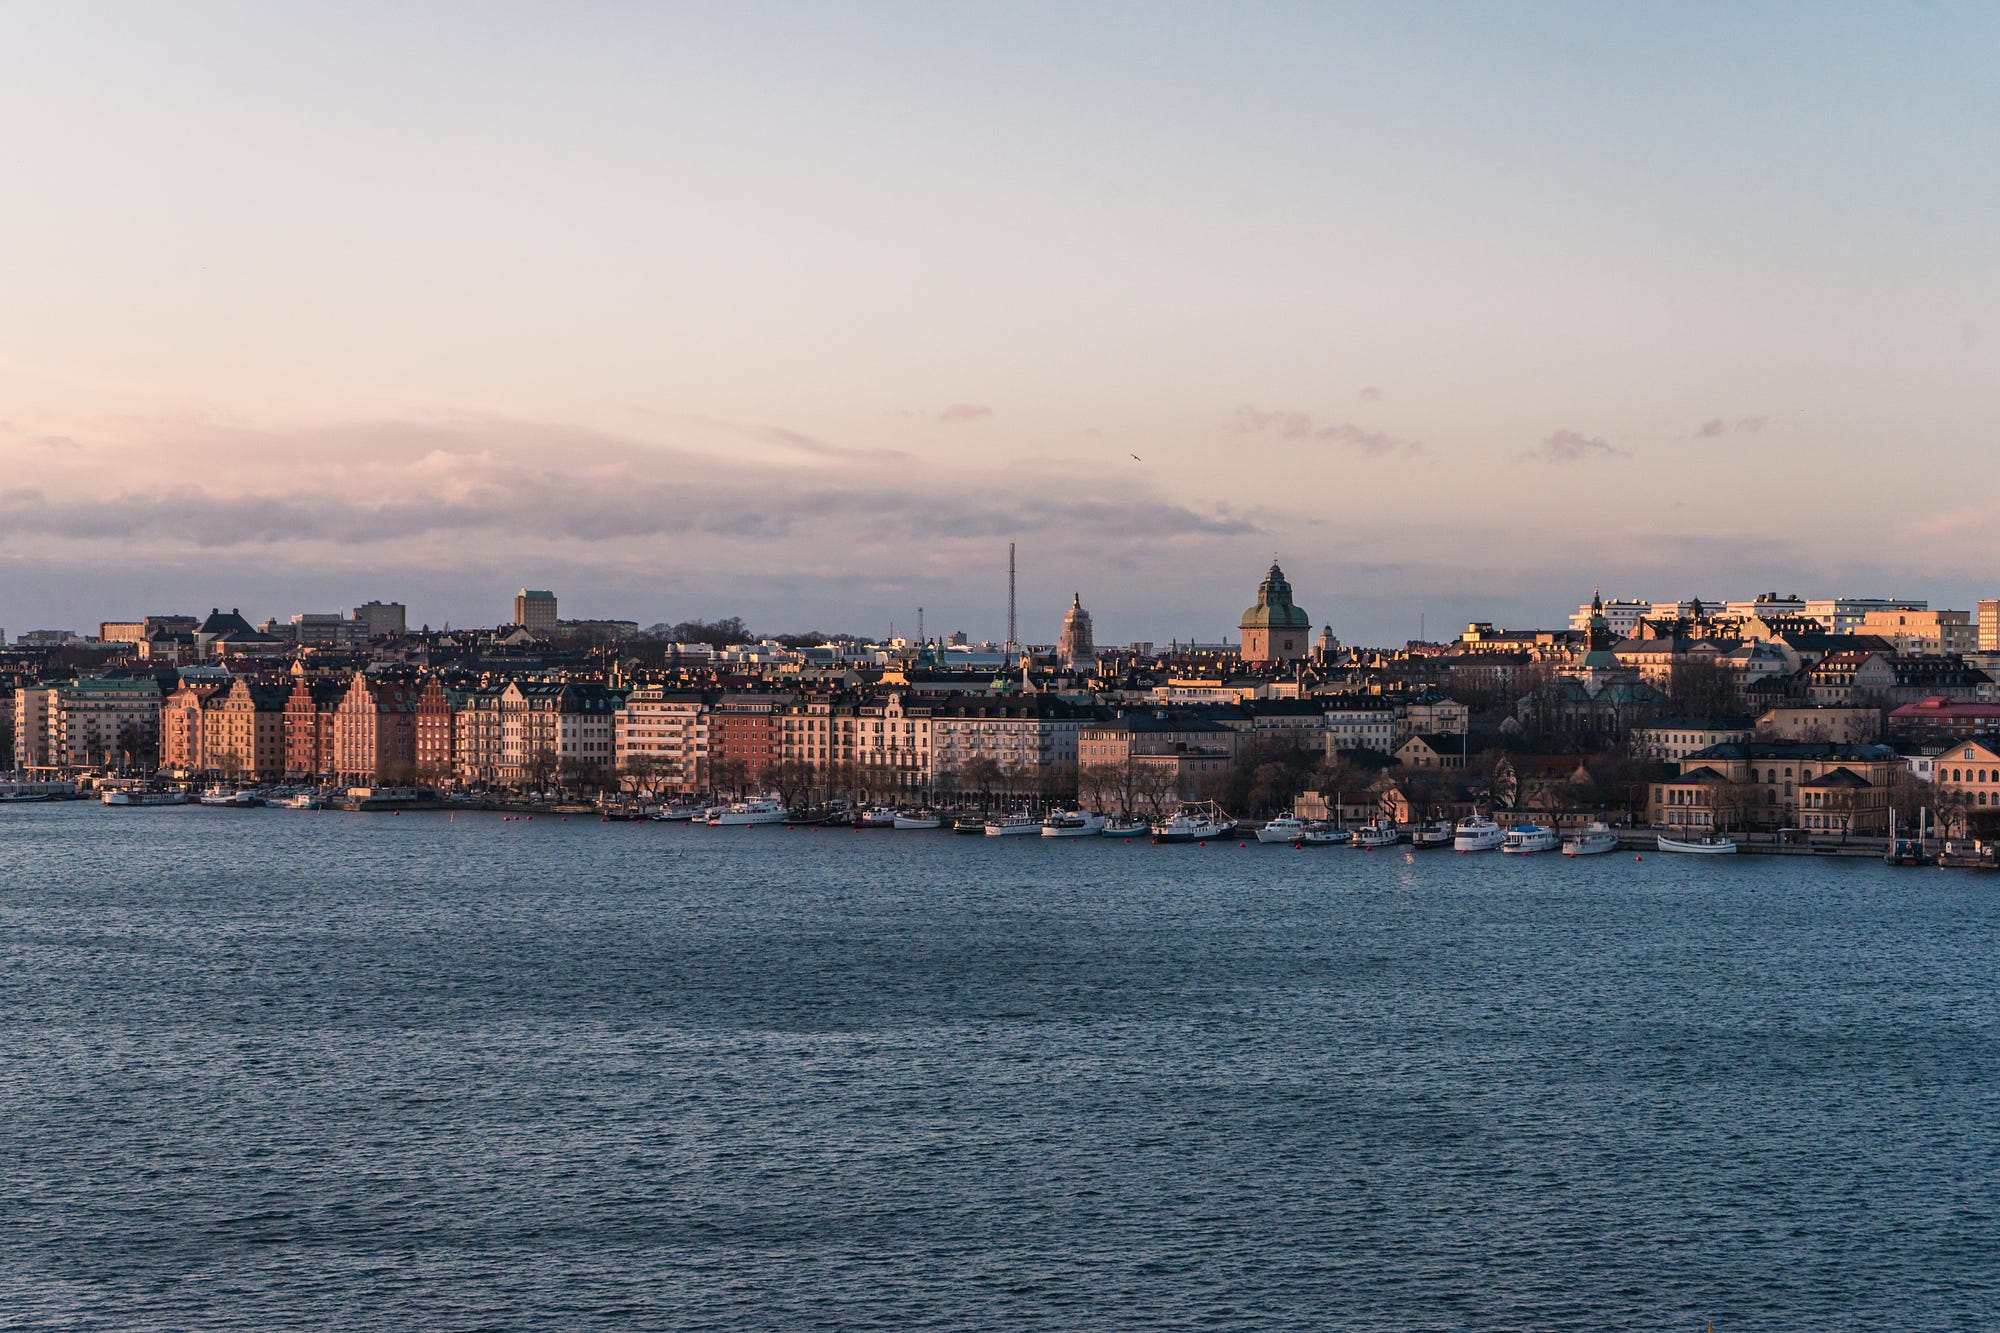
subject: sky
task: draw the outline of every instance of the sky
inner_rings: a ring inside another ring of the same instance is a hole
[[[2000,8],[1989,4],[426,4],[190,4],[10,4],[0,16],[0,621],[10,632],[225,606],[258,619],[400,599],[416,625],[499,623],[520,585],[555,589],[565,616],[662,621],[740,615],[759,631],[903,632],[1005,634],[1007,543],[1019,544],[1021,637],[1050,642],[1075,591],[1105,642],[1227,639],[1274,556],[1309,614],[1349,644],[1449,636],[1469,620],[1557,625],[1587,596],[1902,595],[1960,609],[2000,592],[2000,78]]]

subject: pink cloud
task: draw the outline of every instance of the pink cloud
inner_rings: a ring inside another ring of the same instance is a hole
[[[1350,423],[1331,423],[1316,426],[1310,414],[1295,412],[1268,412],[1247,405],[1238,409],[1233,420],[1234,429],[1241,433],[1260,434],[1270,433],[1287,440],[1312,440],[1377,456],[1398,452],[1414,454],[1423,452],[1425,445],[1422,441],[1369,430]]]
[[[982,404],[962,403],[955,403],[942,410],[937,417],[938,421],[949,424],[959,424],[987,419],[994,415],[992,408]]]

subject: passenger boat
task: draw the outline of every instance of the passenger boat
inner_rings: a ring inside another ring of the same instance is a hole
[[[1493,820],[1484,816],[1474,815],[1459,822],[1456,828],[1452,845],[1457,852],[1466,853],[1498,849],[1505,841],[1505,831]]]
[[[950,830],[955,834],[962,835],[982,836],[985,834],[987,821],[981,816],[964,816],[954,820]]]
[[[1042,822],[1026,811],[1022,811],[1000,818],[989,819],[985,822],[983,832],[988,837],[1039,835],[1042,829]]]
[[[204,806],[226,808],[254,808],[264,804],[263,799],[250,791],[215,787],[199,796],[199,804]]]
[[[1401,832],[1394,824],[1375,819],[1352,834],[1353,847],[1362,850],[1372,850],[1394,845],[1401,839]]]
[[[1506,831],[1500,850],[1505,854],[1529,854],[1557,850],[1560,845],[1560,840],[1554,828],[1526,822]]]
[[[181,792],[123,789],[105,791],[101,797],[101,803],[106,806],[126,808],[157,807],[186,804],[186,798]]]
[[[1349,830],[1328,824],[1309,824],[1303,831],[1296,845],[1307,847],[1345,846],[1353,842],[1354,834]]]
[[[1186,803],[1171,817],[1152,826],[1152,834],[1155,842],[1168,843],[1200,842],[1225,837],[1234,832],[1236,825],[1213,801],[1200,803]]]
[[[850,820],[852,827],[858,829],[892,829],[896,827],[896,811],[886,807],[876,807],[867,811],[858,813]]]
[[[1293,816],[1286,815],[1269,820],[1256,834],[1259,843],[1296,843],[1302,840],[1307,828],[1306,822]]]
[[[934,813],[926,811],[897,811],[893,817],[893,828],[900,830],[936,830],[942,827],[942,818]]]
[[[1067,838],[1095,836],[1106,826],[1106,818],[1080,809],[1054,814],[1044,821],[1041,828],[1041,836],[1047,838]]]
[[[1410,839],[1413,848],[1420,850],[1445,848],[1453,845],[1455,835],[1453,825],[1448,821],[1435,821],[1418,824],[1411,830]]]
[[[1148,836],[1151,830],[1149,824],[1144,820],[1132,818],[1111,818],[1100,831],[1100,836],[1112,838],[1128,838]]]
[[[699,819],[705,822],[708,812],[701,806],[676,802],[662,805],[651,816],[652,820],[659,822],[672,822],[685,823]]]
[[[786,822],[789,813],[780,802],[768,800],[733,803],[709,814],[707,822],[712,827],[746,826],[781,823]]]
[[[1584,829],[1573,833],[1562,841],[1561,852],[1568,857],[1573,857],[1609,853],[1619,848],[1619,836],[1607,825],[1601,822],[1593,822]]]
[[[281,808],[295,810],[316,811],[324,808],[325,802],[319,795],[309,792],[292,794],[275,803]]]
[[[1724,835],[1703,835],[1699,837],[1670,837],[1665,834],[1657,834],[1656,839],[1657,851],[1666,852],[1710,855],[1727,854],[1737,854],[1738,848],[1734,840]]]

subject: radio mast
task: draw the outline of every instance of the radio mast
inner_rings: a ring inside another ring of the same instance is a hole
[[[1008,603],[1006,648],[1011,651],[1017,642],[1016,567],[1015,543],[1010,542],[1009,547],[1008,576]]]

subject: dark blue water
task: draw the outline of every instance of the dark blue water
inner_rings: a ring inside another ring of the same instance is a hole
[[[0,1324],[114,1329],[1158,1328],[1614,1329],[1983,1328],[2000,1323],[2000,884],[1968,874],[1764,859],[1480,857],[625,825],[462,817],[63,806],[0,811]]]

